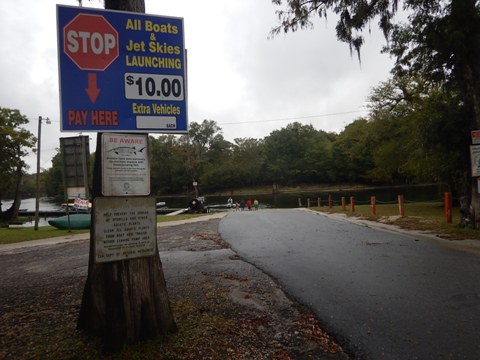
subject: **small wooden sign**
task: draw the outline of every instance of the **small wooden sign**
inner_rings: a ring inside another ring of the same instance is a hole
[[[94,199],[94,204],[95,210],[94,215],[95,247],[95,262],[106,262],[136,258],[154,255],[156,250],[156,209],[154,197],[99,197]]]

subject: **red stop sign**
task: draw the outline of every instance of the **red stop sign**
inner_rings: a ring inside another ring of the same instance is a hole
[[[81,70],[95,70],[104,71],[119,55],[119,44],[118,33],[108,21],[101,15],[79,14],[63,28],[64,42],[64,52]]]

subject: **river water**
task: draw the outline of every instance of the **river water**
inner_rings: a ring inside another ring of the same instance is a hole
[[[43,198],[39,200],[39,211],[61,211],[62,209],[61,204],[55,202],[51,200]],[[26,199],[22,199],[21,202],[20,209],[28,211],[35,211],[36,199],[34,198],[30,198]],[[2,211],[6,211],[12,204],[14,200],[2,200]],[[39,226],[48,226],[48,220],[51,218],[45,218],[39,217]],[[23,224],[23,227],[33,227],[35,220],[33,216],[31,219]]]
[[[277,193],[258,195],[232,195],[233,201],[237,202],[257,199],[262,206],[277,208],[294,208],[299,206],[299,200],[304,207],[307,203],[307,199],[311,200],[314,207],[319,197],[325,203],[329,195],[331,195],[335,205],[339,205],[341,197],[348,198],[353,195],[357,204],[369,203],[371,196],[376,196],[377,203],[385,203],[397,201],[397,195],[404,195],[406,201],[412,202],[442,200],[444,191],[448,191],[448,188],[443,184],[432,184],[430,185],[416,185],[392,187],[341,189],[326,192],[312,193]],[[187,208],[193,197],[186,195],[184,196],[157,196],[157,201],[165,201],[168,208]],[[39,207],[40,211],[55,210],[62,210],[61,204],[43,197],[39,203]],[[226,205],[228,200],[229,196],[207,196],[206,201],[207,205]],[[35,211],[35,198],[22,199],[20,208],[30,211]],[[2,212],[9,208],[13,201],[5,201],[2,201]],[[43,218],[39,220],[39,226],[48,226],[48,218]],[[24,224],[24,226],[34,226],[34,218],[32,220]]]
[[[257,195],[237,195],[233,193],[231,196],[234,202],[238,202],[257,199],[261,205],[276,208],[294,208],[299,206],[299,200],[303,206],[306,206],[308,198],[314,207],[319,197],[325,205],[329,195],[332,196],[335,205],[339,206],[343,196],[348,200],[350,196],[355,197],[356,204],[365,204],[370,203],[370,197],[375,196],[378,203],[396,203],[398,195],[404,195],[405,201],[414,202],[442,201],[444,192],[449,190],[445,184],[432,184],[430,185],[416,185],[389,187],[367,188],[350,188],[310,193],[302,192],[276,193]],[[156,201],[164,201],[169,208],[187,208],[192,196],[158,196]],[[229,196],[206,196],[206,205],[227,204]]]

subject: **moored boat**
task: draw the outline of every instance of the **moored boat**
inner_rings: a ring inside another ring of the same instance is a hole
[[[50,225],[62,230],[69,229],[73,230],[84,229],[89,229],[91,225],[91,214],[71,214],[49,220],[47,221]]]

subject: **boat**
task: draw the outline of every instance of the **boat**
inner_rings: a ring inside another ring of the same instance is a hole
[[[86,214],[83,213],[79,214],[72,214],[59,217],[48,220],[48,222],[50,225],[63,230],[67,229],[74,230],[85,229],[89,229],[91,225],[91,214]]]
[[[62,203],[61,206],[65,211],[73,213],[86,213],[91,212],[92,204],[89,200],[79,198],[75,198],[73,202],[71,200],[67,203]]]

